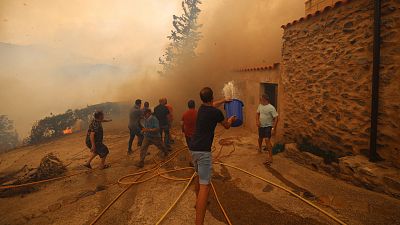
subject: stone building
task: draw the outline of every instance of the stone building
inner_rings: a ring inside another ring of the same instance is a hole
[[[273,65],[261,67],[247,68],[237,70],[233,76],[238,88],[241,93],[246,93],[241,99],[244,103],[244,127],[256,133],[258,129],[256,126],[256,110],[259,104],[259,99],[262,94],[267,94],[271,99],[271,104],[277,108],[277,111],[281,111],[282,109],[280,102],[282,101],[282,96],[279,94],[283,92],[282,91],[280,71],[280,66],[278,62]],[[278,131],[282,131],[282,129],[278,129]],[[278,124],[278,126],[283,124]]]
[[[308,15],[316,13],[317,11],[321,11],[325,9],[327,7],[331,7],[335,5],[336,3],[342,1],[340,0],[306,0],[305,3],[305,14]]]
[[[238,82],[241,89],[248,95],[244,100],[246,106],[245,113],[245,126],[255,131],[255,110],[258,103],[258,96],[264,91],[263,87],[270,87],[276,85],[277,106],[280,117],[280,121],[278,129],[277,141],[288,143],[297,142],[304,138],[309,139],[316,146],[334,151],[342,155],[351,154],[368,154],[369,146],[371,119],[371,98],[373,47],[373,29],[374,1],[368,0],[337,1],[332,7],[328,6],[313,14],[283,26],[284,31],[283,36],[282,56],[280,64],[270,68],[262,68],[243,69],[233,75]],[[400,167],[400,20],[400,0],[387,0],[382,3],[380,85],[378,129],[378,153],[387,160]]]

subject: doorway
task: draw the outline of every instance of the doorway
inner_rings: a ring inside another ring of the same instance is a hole
[[[260,89],[261,95],[265,94],[270,98],[270,102],[277,110],[278,106],[278,84],[270,83],[261,83],[260,85]]]

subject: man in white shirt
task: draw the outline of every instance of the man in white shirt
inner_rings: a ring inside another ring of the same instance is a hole
[[[272,162],[272,146],[271,141],[272,131],[276,132],[276,128],[278,120],[278,114],[274,106],[270,104],[269,96],[263,94],[260,100],[260,105],[258,106],[256,118],[256,123],[258,127],[259,133],[259,137],[258,141],[259,147],[259,152],[262,152],[262,143],[265,138],[266,146],[266,149],[268,152],[268,156],[266,162],[263,163],[269,166]]]

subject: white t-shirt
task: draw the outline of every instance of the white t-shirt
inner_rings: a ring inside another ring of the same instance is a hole
[[[265,105],[260,104],[258,107],[257,112],[258,113],[260,114],[259,121],[260,119],[260,127],[269,127],[273,126],[273,119],[278,116],[278,112],[277,114],[275,107],[272,105],[271,104]]]

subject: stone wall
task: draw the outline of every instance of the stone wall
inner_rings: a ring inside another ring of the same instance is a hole
[[[373,39],[373,1],[367,0],[354,0],[284,28],[281,68],[282,84],[284,88],[284,104],[282,113],[284,121],[284,140],[288,142],[295,141],[300,141],[303,136],[310,139],[314,145],[345,154],[350,152],[354,154],[367,153],[369,149],[371,98],[372,53]],[[400,17],[400,0],[385,0],[382,5],[382,41],[380,91],[379,120],[378,132],[379,154],[388,160],[400,166]]]
[[[243,126],[247,129],[253,132],[258,132],[258,129],[256,125],[256,111],[260,102],[259,100],[262,93],[261,85],[264,83],[278,84],[278,109],[277,107],[278,115],[282,111],[281,104],[283,97],[282,93],[283,89],[280,83],[280,73],[279,64],[275,64],[275,66],[267,69],[254,69],[246,71],[237,72],[233,73],[231,77],[235,82],[242,97],[241,98],[244,104],[244,122]],[[283,127],[283,123],[278,123],[276,141],[282,136]]]
[[[309,14],[313,14],[317,11],[322,11],[325,7],[329,6],[333,6],[336,2],[342,1],[340,0],[306,0],[305,3],[305,14],[307,15]]]

